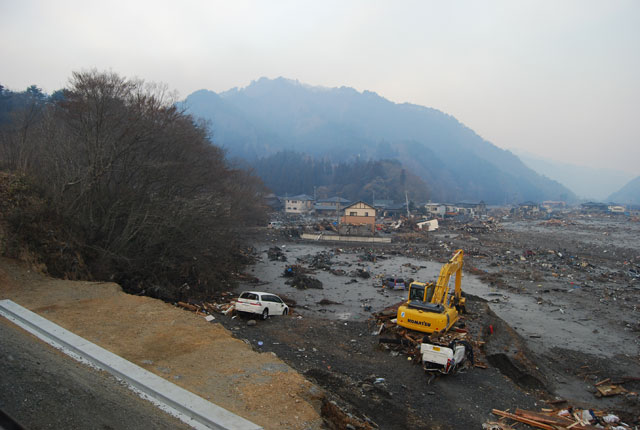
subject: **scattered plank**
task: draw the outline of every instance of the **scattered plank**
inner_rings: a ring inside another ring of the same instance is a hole
[[[193,305],[183,302],[179,302],[177,303],[180,307],[193,311],[198,311],[199,309],[199,308]]]
[[[554,405],[560,404],[567,403],[567,400],[565,399],[556,399],[554,400],[550,400],[546,401],[547,404]]]
[[[512,420],[524,423],[534,427],[539,428],[545,430],[556,430],[554,426],[549,425],[529,419],[513,414],[495,409],[491,412],[496,415],[512,419]]]
[[[516,409],[515,415],[547,424],[560,425],[565,427],[569,425],[574,423],[574,421],[570,419],[558,416],[550,415],[532,411]]]
[[[614,396],[617,395],[624,394],[628,392],[624,387],[618,385],[614,385],[613,384],[609,385],[603,385],[596,387],[599,393],[604,397]]]

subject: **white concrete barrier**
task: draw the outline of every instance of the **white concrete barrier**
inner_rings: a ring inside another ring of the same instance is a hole
[[[391,243],[391,237],[373,237],[351,236],[345,236],[329,234],[312,234],[304,233],[300,235],[302,239],[318,241],[325,241],[348,242],[353,242],[376,243]]]

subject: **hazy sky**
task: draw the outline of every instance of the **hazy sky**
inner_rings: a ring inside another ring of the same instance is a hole
[[[576,164],[616,168],[640,176],[640,1],[601,0],[409,1],[211,1],[180,1],[0,0],[0,84],[17,91],[35,83],[49,93],[66,85],[72,71],[95,68],[164,83],[184,97],[202,87],[218,92],[234,87],[244,87],[257,78],[282,76],[313,85],[344,86],[373,91],[395,102],[409,102],[436,108],[452,115],[500,148],[516,149]]]

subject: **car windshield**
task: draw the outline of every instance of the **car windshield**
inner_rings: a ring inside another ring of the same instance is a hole
[[[258,300],[258,296],[257,295],[252,293],[244,292],[238,297],[242,299],[253,300]]]

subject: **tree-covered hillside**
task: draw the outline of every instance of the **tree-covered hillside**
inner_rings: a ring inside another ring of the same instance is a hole
[[[316,193],[319,199],[338,195],[352,201],[360,200],[371,201],[373,198],[404,201],[406,191],[412,200],[420,202],[428,201],[429,191],[424,181],[414,174],[408,171],[396,160],[372,160],[366,161],[356,160],[349,162],[333,163],[326,159],[316,159],[310,156],[289,151],[285,151],[255,161],[254,166],[256,172],[263,180],[266,186],[279,195],[310,194]]]

